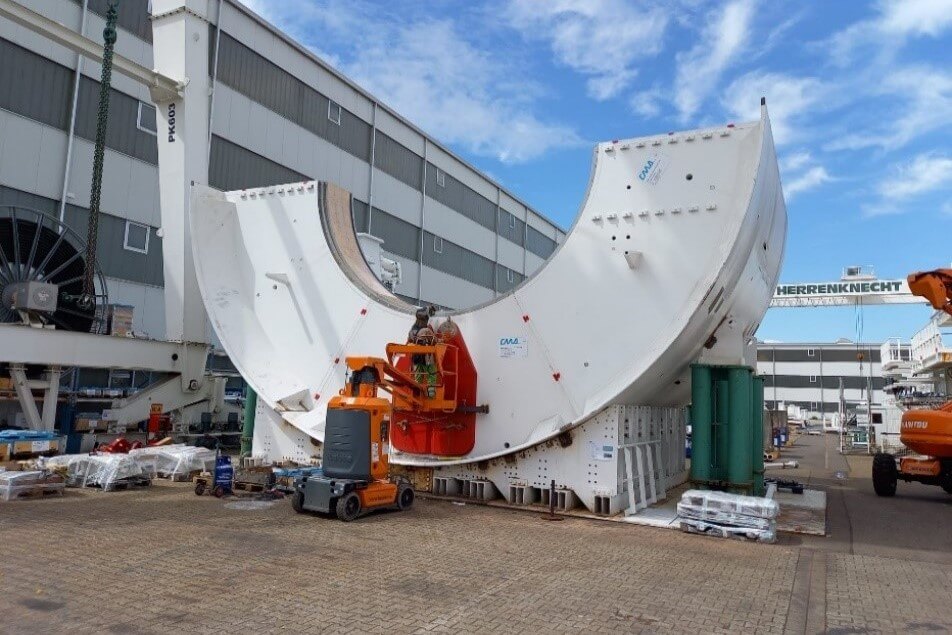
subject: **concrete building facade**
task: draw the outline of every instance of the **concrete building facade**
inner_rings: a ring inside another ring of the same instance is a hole
[[[226,190],[312,179],[332,181],[353,193],[355,228],[383,239],[383,251],[401,264],[403,279],[394,291],[411,302],[462,308],[486,301],[518,284],[540,266],[564,238],[564,233],[540,214],[234,0],[222,0],[220,18],[208,26],[212,35],[209,50],[214,87],[211,123],[209,185]],[[27,206],[57,217],[85,237],[101,66],[0,18],[0,205]],[[97,258],[108,282],[110,302],[135,306],[135,332],[155,338],[164,337],[162,246],[158,195],[156,117],[146,88],[121,75],[113,73]],[[94,39],[101,39],[107,0],[17,0],[24,5]],[[117,52],[147,67],[153,67],[148,0],[124,0],[120,5]]]
[[[757,372],[765,379],[765,403],[768,410],[790,405],[799,406],[811,416],[826,418],[839,410],[840,384],[842,380],[844,400],[848,411],[871,397],[874,406],[883,404],[885,381],[881,367],[881,343],[856,344],[852,342],[783,344],[760,342],[758,346]],[[904,354],[908,360],[909,349],[906,344]]]

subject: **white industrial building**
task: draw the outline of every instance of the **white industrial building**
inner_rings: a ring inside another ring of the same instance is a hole
[[[402,279],[394,291],[411,302],[461,308],[487,301],[513,287],[538,268],[565,237],[562,231],[513,195],[234,0],[222,0],[219,24],[209,24],[213,84],[209,184],[227,190],[311,179],[333,181],[353,193],[355,228],[382,238],[384,254],[401,264]],[[85,238],[101,67],[16,24],[0,20],[0,204],[36,209],[59,218]],[[165,337],[162,246],[158,191],[156,114],[146,87],[120,74],[113,73],[97,260],[107,281],[110,303],[134,306],[135,334],[155,338]],[[107,0],[20,0],[23,5],[101,42]],[[149,1],[122,0],[116,53],[153,69]]]
[[[841,385],[846,409],[851,410],[871,398],[872,406],[883,405],[885,380],[881,366],[881,343],[858,343],[842,340],[835,343],[759,343],[757,369],[765,381],[765,405],[770,410],[794,405],[805,411],[807,417],[828,418],[839,411]],[[909,360],[909,345],[902,345],[900,353],[904,359]]]

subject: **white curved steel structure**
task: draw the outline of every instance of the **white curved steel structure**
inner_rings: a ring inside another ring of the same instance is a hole
[[[479,404],[490,404],[490,413],[477,418],[476,446],[468,455],[452,459],[394,454],[393,462],[417,465],[461,464],[494,457],[532,446],[582,423],[611,404],[682,405],[688,401],[688,365],[704,354],[706,360],[739,363],[766,310],[777,281],[786,235],[786,211],[766,107],[758,122],[597,145],[586,199],[572,232],[544,266],[515,290],[487,304],[452,314],[466,340],[479,373]],[[403,341],[412,322],[412,309],[374,282],[347,237],[336,229],[350,220],[349,197],[336,188],[312,182],[226,193],[195,186],[190,213],[195,266],[208,315],[226,351],[264,404],[280,415],[258,425],[291,426],[299,438],[322,439],[326,402],[344,386],[345,355],[382,355],[386,342]],[[501,338],[527,338],[525,356],[500,354]],[[261,446],[257,432],[255,454],[288,455]]]

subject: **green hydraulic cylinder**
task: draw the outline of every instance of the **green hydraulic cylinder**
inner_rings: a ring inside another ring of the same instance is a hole
[[[730,367],[728,374],[730,413],[728,433],[727,479],[730,489],[740,493],[749,493],[752,488],[753,465],[752,456],[753,435],[752,416],[752,373],[750,369],[742,367]]]
[[[726,372],[720,368],[716,368],[713,372],[714,377],[715,401],[714,436],[713,479],[720,481],[728,480],[728,467],[730,458],[729,451],[729,431],[731,419],[731,414],[729,390],[729,383],[726,377]]]
[[[752,380],[752,433],[752,448],[753,496],[763,496],[766,492],[764,480],[764,378],[755,376]]]
[[[691,366],[692,383],[691,392],[692,396],[691,413],[692,436],[691,465],[691,479],[698,483],[703,484],[712,480],[712,399],[711,368],[706,366],[696,364]]]
[[[255,416],[257,400],[257,396],[254,390],[246,383],[244,404],[243,423],[240,452],[240,456],[250,456],[252,451],[252,444],[255,420]]]

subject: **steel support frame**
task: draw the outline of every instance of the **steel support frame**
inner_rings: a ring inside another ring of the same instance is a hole
[[[26,370],[24,364],[10,364],[9,373],[23,413],[31,430],[42,431],[52,431],[55,423],[56,407],[59,394],[59,384],[62,374],[62,369],[58,366],[51,366],[47,371],[46,380],[29,380],[26,375]],[[33,389],[40,389],[44,391],[42,411],[38,407],[33,394]]]

